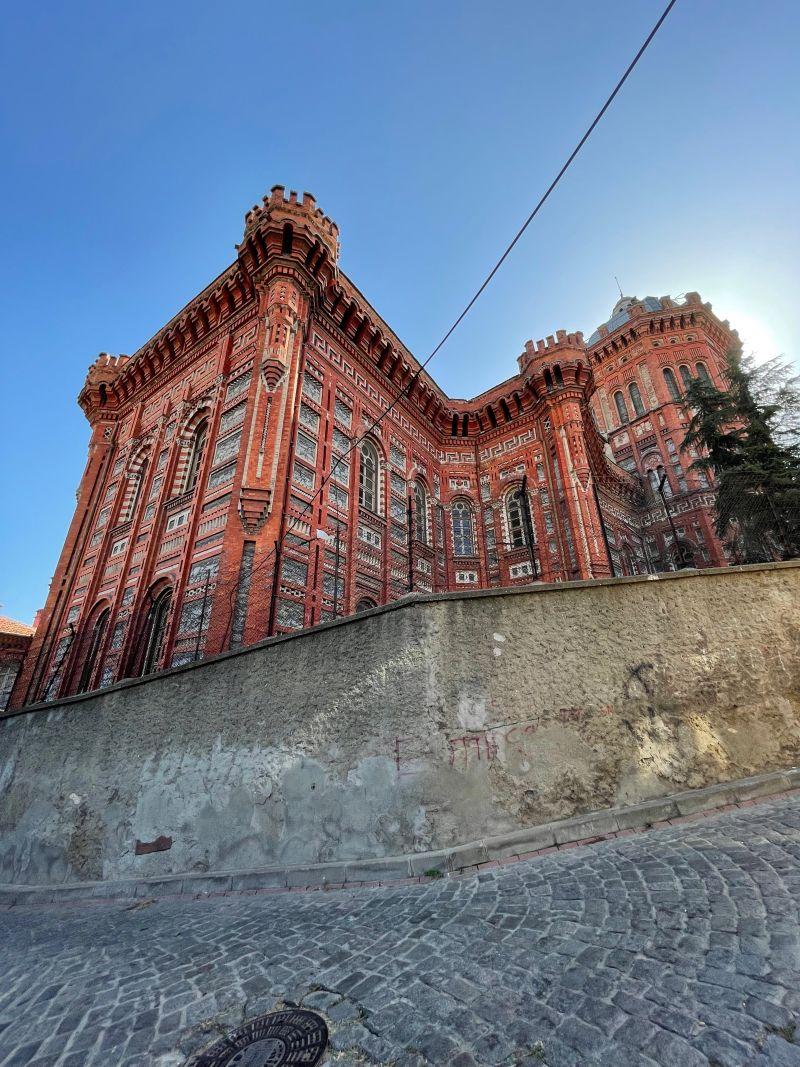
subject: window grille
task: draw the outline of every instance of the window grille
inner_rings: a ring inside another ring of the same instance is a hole
[[[623,393],[620,390],[614,393],[614,399],[620,424],[627,424],[629,421],[629,414]]]
[[[526,543],[523,521],[522,504],[515,491],[509,494],[506,499],[506,511],[508,524],[509,542],[511,548],[520,548],[525,547]]]
[[[302,393],[314,402],[321,405],[322,397],[322,385],[317,379],[307,372],[303,376]]]
[[[632,382],[629,386],[629,392],[635,413],[639,417],[644,415],[646,410],[641,395],[638,385]]]
[[[454,556],[459,557],[475,555],[475,542],[472,510],[465,501],[457,501],[452,505],[451,514],[453,545]]]
[[[378,513],[378,453],[373,443],[367,440],[362,442],[360,450],[359,485],[359,505],[375,513]]]
[[[428,527],[427,500],[427,494],[425,488],[421,482],[417,481],[414,484],[414,533],[416,539],[424,544],[429,544]]]

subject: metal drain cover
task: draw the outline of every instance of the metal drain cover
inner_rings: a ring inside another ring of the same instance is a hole
[[[327,1026],[322,1017],[313,1012],[302,1009],[290,1009],[271,1013],[257,1017],[191,1059],[187,1067],[282,1067],[290,1065],[302,1065],[312,1067],[320,1062],[328,1042]]]

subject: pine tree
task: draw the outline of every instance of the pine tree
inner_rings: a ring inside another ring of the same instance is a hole
[[[706,378],[698,377],[687,388],[683,398],[692,417],[681,449],[700,453],[690,467],[712,474],[716,483],[716,528],[718,536],[730,545],[737,561],[755,562],[800,556],[800,382],[784,361],[774,360],[760,366],[742,356],[740,348],[733,348],[726,356],[726,388],[720,389]]]

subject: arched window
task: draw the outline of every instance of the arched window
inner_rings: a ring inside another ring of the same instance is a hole
[[[357,602],[355,611],[358,613],[369,610],[377,606],[376,602],[370,598],[364,597]]]
[[[562,372],[560,367],[557,363],[554,368],[554,373],[555,381],[557,386],[563,386],[564,382]]]
[[[684,387],[688,388],[692,382],[692,377],[690,369],[686,364],[679,365],[679,370]]]
[[[473,515],[471,507],[464,501],[457,501],[452,505],[451,514],[454,557],[470,557],[475,555],[475,541]]]
[[[643,416],[645,413],[645,408],[638,385],[632,382],[629,386],[629,392],[636,416]]]
[[[87,692],[91,687],[98,655],[110,614],[110,607],[105,607],[99,612],[92,626],[90,617],[90,626],[85,637],[85,644],[81,650],[84,658],[78,683],[75,693]]]
[[[142,676],[156,672],[161,657],[171,603],[172,590],[168,587],[161,592],[152,603],[143,633],[144,653],[140,672]]]
[[[663,374],[670,396],[673,401],[680,401],[681,395],[674,372],[671,368],[663,368]]]
[[[703,362],[698,362],[696,365],[696,371],[699,378],[710,384],[711,382],[710,376],[706,366]]]
[[[614,393],[614,399],[620,423],[626,425],[629,421],[629,416],[627,407],[623,393],[620,390]]]
[[[130,496],[126,514],[126,520],[134,518],[137,505],[141,497],[144,484],[147,476],[148,462],[147,457],[142,461],[138,470],[131,476],[130,480],[132,483],[130,490]]]
[[[660,465],[658,467],[649,471],[648,475],[653,491],[656,496],[660,496],[659,487],[660,483],[665,474],[664,466]],[[663,495],[668,498],[672,496],[672,490],[668,478],[664,478],[663,485]]]
[[[424,485],[419,481],[414,482],[414,535],[417,541],[428,544],[428,526],[427,503],[427,494]]]
[[[622,561],[624,574],[630,576],[635,575],[637,571],[632,551],[629,545],[625,543],[622,548]]]
[[[506,509],[509,538],[509,547],[514,548],[522,548],[526,546],[526,541],[522,508],[522,502],[518,494],[518,489],[509,493],[506,498]]]
[[[291,254],[293,249],[293,228],[290,223],[286,223],[283,228],[282,237],[282,254],[287,255]]]
[[[193,490],[197,482],[208,434],[208,420],[204,419],[196,427],[190,447],[184,490],[185,493]]]
[[[360,451],[361,455],[359,474],[359,502],[361,506],[374,513],[378,513],[379,482],[378,477],[379,461],[377,449],[371,441],[366,440],[361,443]]]

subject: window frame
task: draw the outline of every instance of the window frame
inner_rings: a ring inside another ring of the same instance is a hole
[[[428,494],[425,486],[420,479],[415,479],[413,486],[413,492],[414,512],[412,518],[414,539],[424,545],[430,546],[428,514],[427,508],[428,502]]]
[[[460,498],[451,504],[451,532],[454,558],[473,558],[477,555],[476,534],[473,509],[469,502]]]
[[[209,430],[209,418],[206,416],[198,422],[193,431],[184,480],[184,492],[192,492],[198,484],[202,462],[208,442]]]
[[[671,402],[681,402],[681,393],[674,370],[670,367],[663,367],[662,373],[668,392]]]
[[[359,506],[376,515],[381,514],[380,505],[380,454],[375,444],[370,439],[366,439],[361,442],[359,449],[359,477],[358,494]]]
[[[636,418],[642,417],[647,414],[647,410],[638,383],[634,381],[629,383],[628,390]]]

